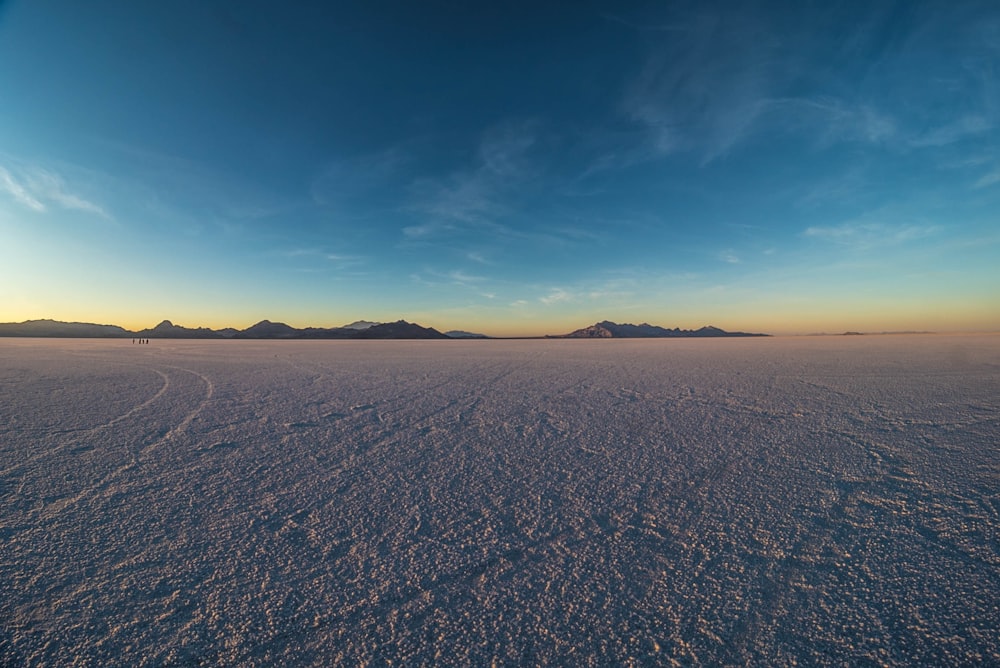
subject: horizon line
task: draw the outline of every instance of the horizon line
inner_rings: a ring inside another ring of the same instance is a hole
[[[118,328],[128,333],[150,332],[164,323],[186,330],[207,330],[214,333],[230,330],[241,332],[263,323],[282,325],[298,330],[325,330],[348,329],[350,325],[360,322],[371,322],[379,325],[403,322],[434,330],[445,335],[449,332],[465,332],[475,334],[475,337],[451,337],[470,340],[481,337],[512,340],[527,339],[566,338],[567,334],[605,322],[611,322],[618,325],[634,325],[630,322],[616,322],[608,319],[598,320],[591,325],[575,328],[564,334],[554,334],[550,333],[493,335],[478,331],[474,328],[456,327],[441,329],[402,318],[386,321],[377,321],[364,318],[356,319],[346,324],[327,326],[308,325],[300,327],[281,321],[265,318],[243,328],[228,326],[216,328],[200,325],[192,326],[178,325],[170,319],[160,320],[156,325],[133,329],[109,322],[105,323],[81,320],[63,320],[47,317],[5,322],[0,325],[21,325],[48,322],[55,324],[80,325]],[[765,332],[749,332],[743,329],[733,330],[721,330],[727,333],[743,333],[764,335],[768,337],[781,336],[798,336],[905,335],[962,334],[993,334],[1000,333],[997,329],[884,329],[846,329],[832,328],[832,330],[814,330],[786,331],[777,333]],[[688,332],[714,326],[709,324],[697,328],[689,329],[676,326],[671,328],[654,325],[649,326]],[[671,338],[667,337],[610,337],[615,338]],[[638,326],[649,325],[649,321],[641,321]]]

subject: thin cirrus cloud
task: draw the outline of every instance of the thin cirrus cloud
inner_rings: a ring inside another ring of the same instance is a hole
[[[672,62],[662,64],[655,58],[624,104],[626,116],[645,127],[650,140],[644,142],[650,159],[675,153],[694,152],[703,167],[723,157],[760,134],[799,134],[820,147],[843,143],[882,143],[893,139],[898,133],[897,121],[889,114],[867,104],[854,105],[842,99],[825,95],[810,97],[783,97],[780,81],[784,76],[767,72],[773,65],[759,65],[756,72],[732,72],[733,85],[720,85],[721,91],[712,90],[708,80],[698,86],[688,81]],[[705,72],[701,75],[711,79],[717,75]]]
[[[283,252],[282,255],[287,258],[319,261],[333,264],[339,267],[352,267],[364,264],[367,259],[363,256],[359,255],[331,252],[322,248],[299,248]]]
[[[625,116],[646,129],[650,150],[659,155],[693,151],[701,156],[701,163],[706,164],[725,154],[747,136],[769,108],[769,100],[778,96],[782,83],[794,75],[795,62],[780,58],[770,34],[770,27],[755,16],[748,14],[733,21],[716,13],[703,11],[679,18],[676,23],[687,27],[670,32],[670,39],[659,39],[650,47],[643,69],[629,86],[621,106]]]
[[[210,223],[230,232],[244,232],[255,227],[259,222],[292,214],[301,214],[304,208],[300,194],[282,194],[259,183],[251,183],[223,169],[200,160],[118,141],[102,140],[96,144],[127,167],[112,175],[112,186],[121,198],[118,202],[125,202],[141,212],[144,220],[196,229]]]
[[[465,166],[442,175],[416,175],[410,184],[407,203],[401,208],[411,221],[401,229],[402,239],[398,247],[418,247],[452,251],[477,264],[497,264],[505,250],[555,248],[597,242],[603,234],[589,226],[593,214],[588,212],[588,220],[581,225],[557,216],[541,215],[531,206],[539,200],[554,201],[551,196],[568,178],[558,166],[560,156],[558,149],[544,153],[540,147],[543,137],[551,150],[555,133],[538,120],[512,120],[491,126],[480,134],[475,152]],[[477,249],[490,247],[489,258]],[[574,212],[568,218],[577,219],[580,212]]]
[[[728,249],[721,252],[718,257],[723,262],[730,264],[740,264],[741,262],[740,258],[733,249]]]
[[[434,269],[426,268],[411,274],[410,278],[413,283],[427,287],[435,288],[448,287],[473,288],[477,289],[483,284],[489,280],[486,276],[473,275],[459,269],[447,271],[441,271]]]
[[[993,129],[994,124],[982,115],[976,114],[970,114],[951,122],[918,135],[909,141],[912,146],[918,148],[947,146],[967,138],[983,134]]]
[[[908,243],[933,236],[940,231],[936,225],[891,225],[879,223],[858,223],[852,222],[833,226],[811,226],[804,230],[803,236],[848,247],[855,251],[865,251]]]
[[[1000,170],[996,170],[984,175],[975,182],[973,186],[974,189],[981,189],[990,187],[1000,183]]]
[[[574,295],[568,291],[561,288],[553,288],[545,295],[538,299],[543,305],[550,306],[563,302],[571,301],[575,299]]]
[[[20,205],[37,212],[47,212],[53,205],[59,208],[93,214],[108,221],[113,220],[104,208],[72,191],[61,176],[50,170],[35,166],[12,170],[0,165],[0,189]]]
[[[342,158],[329,160],[312,180],[309,186],[309,193],[313,203],[319,206],[345,207],[349,205],[360,197],[365,197],[382,191],[389,185],[396,186],[413,158],[405,146],[394,146],[379,151],[350,158]]]
[[[759,136],[792,138],[820,148],[843,143],[883,144],[899,150],[945,147],[993,130],[997,108],[997,85],[987,66],[1000,52],[972,21],[960,29],[968,55],[957,72],[946,59],[942,64],[924,62],[922,53],[933,53],[945,30],[955,30],[954,26],[941,27],[939,17],[925,6],[916,8],[905,22],[891,12],[872,11],[853,18],[856,25],[831,46],[825,39],[812,37],[827,32],[821,14],[798,11],[764,14],[736,9],[724,13],[706,8],[679,11],[662,22],[673,27],[668,38],[646,39],[647,53],[644,66],[627,87],[619,109],[624,117],[645,130],[641,142],[646,160],[677,154],[694,154],[703,167],[726,156]],[[853,69],[816,70],[816,59],[852,59]],[[885,26],[899,22],[897,41],[884,42]],[[619,154],[623,163],[636,162],[635,154]],[[615,18],[622,25],[637,26],[641,23]],[[942,97],[955,100],[949,107],[939,104]],[[908,106],[899,105],[899,99],[913,100]]]
[[[34,192],[44,199],[54,202],[63,208],[91,213],[108,220],[111,218],[104,208],[68,190],[65,183],[57,174],[44,170],[37,170],[30,175],[28,181]]]
[[[422,272],[414,275],[415,279],[425,284],[442,285],[453,285],[465,287],[482,283],[486,281],[488,277],[470,274],[462,270],[457,269],[444,272],[432,269],[427,269]]]
[[[534,169],[529,153],[536,140],[534,123],[508,123],[487,130],[482,137],[474,164],[439,178],[426,177],[415,180],[411,187],[410,211],[425,222],[404,228],[404,234],[409,237],[422,237],[434,234],[458,231],[473,226],[487,233],[502,235],[510,233],[510,229],[495,222],[511,212],[510,201],[514,198],[516,188],[523,185]]]
[[[13,177],[7,169],[0,167],[0,186],[9,196],[22,205],[35,211],[42,212],[46,210],[46,206],[38,199],[31,194],[25,186]]]

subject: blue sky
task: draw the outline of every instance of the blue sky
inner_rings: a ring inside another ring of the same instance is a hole
[[[247,326],[264,317],[306,327],[403,318],[443,329],[461,328],[501,335],[556,333],[604,319],[777,332],[1000,329],[1000,9],[995,2],[697,2],[609,3],[301,2],[91,2],[14,0],[0,7],[0,322],[49,317],[147,327],[165,318],[190,326]]]

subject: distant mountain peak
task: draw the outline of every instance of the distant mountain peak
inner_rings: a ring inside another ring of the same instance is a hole
[[[383,323],[364,320],[359,320],[343,326],[342,325],[342,329],[360,330],[364,330]]]
[[[234,338],[295,338],[300,331],[282,322],[273,322],[265,319],[253,325],[234,336]]]

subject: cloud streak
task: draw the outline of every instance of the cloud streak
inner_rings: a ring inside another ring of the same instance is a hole
[[[0,189],[22,206],[37,212],[48,212],[53,206],[66,210],[77,211],[92,214],[108,221],[113,219],[103,207],[70,190],[62,176],[53,171],[37,166],[19,169],[15,167],[13,172],[8,167],[0,166]]]
[[[29,192],[27,188],[17,180],[14,177],[7,169],[0,167],[0,187],[11,197],[16,201],[26,207],[35,211],[40,212],[46,211],[46,206]]]
[[[820,13],[803,8],[768,13],[728,6],[725,10],[706,4],[665,8],[666,15],[647,22],[618,16],[604,18],[640,31],[643,26],[671,26],[669,35],[645,36],[647,51],[643,66],[626,87],[619,109],[623,117],[644,130],[639,153],[618,151],[618,161],[624,165],[680,154],[694,154],[703,168],[755,140],[805,139],[806,144],[823,149],[842,143],[864,143],[884,146],[899,151],[943,147],[993,131],[1000,98],[993,73],[983,63],[993,62],[1000,51],[974,27],[983,23],[969,7],[964,25],[943,25],[933,6],[913,4],[912,8],[888,10],[847,7]],[[941,49],[940,40],[957,38],[960,58],[940,58],[929,65],[922,54]],[[854,30],[832,42],[826,36],[848,24]],[[839,61],[838,68],[816,68],[816,62]],[[939,104],[943,96],[955,102],[949,105]],[[899,99],[911,100],[904,108]]]
[[[551,183],[559,178],[548,172],[541,161],[542,150],[540,146],[541,124],[534,121],[510,121],[493,126],[482,133],[471,164],[442,176],[414,178],[409,189],[409,203],[402,209],[412,218],[412,223],[401,227],[402,247],[447,248],[478,264],[493,264],[493,257],[516,244],[529,244],[533,246],[560,246],[593,241],[601,236],[586,225],[565,224],[565,216],[556,222],[534,210],[529,218],[525,213],[536,196],[546,200],[545,194],[558,191]],[[479,249],[489,246],[491,258],[487,258]]]
[[[535,142],[536,134],[533,122],[509,123],[487,130],[481,139],[476,161],[471,168],[454,172],[442,179],[420,179],[411,184],[412,202],[410,209],[424,219],[422,223],[404,228],[404,235],[415,237],[467,228],[473,226],[497,233],[505,233],[509,229],[494,222],[511,211],[507,202],[516,187],[521,186],[534,170],[528,155]]]
[[[1000,168],[984,175],[975,182],[973,186],[974,189],[981,189],[990,187],[1000,183]]]
[[[895,246],[927,238],[938,233],[939,227],[932,225],[892,225],[877,223],[850,222],[833,226],[810,226],[803,231],[803,236],[851,248],[856,251],[867,251],[890,246]]]
[[[563,302],[572,301],[576,298],[571,293],[561,288],[554,288],[549,291],[549,293],[539,298],[539,301],[546,306],[551,306]]]
[[[700,154],[702,163],[706,164],[724,155],[744,138],[767,109],[767,103],[783,79],[787,79],[794,64],[780,57],[769,28],[751,13],[733,15],[703,10],[670,17],[666,23],[686,27],[652,44],[641,73],[630,84],[621,106],[625,117],[646,128],[648,146],[655,155],[694,151]]]
[[[330,160],[325,166],[313,179],[309,186],[309,193],[313,202],[320,206],[343,206],[362,197],[381,192],[388,185],[398,179],[403,168],[409,163],[411,156],[403,147],[394,147],[349,159]]]

